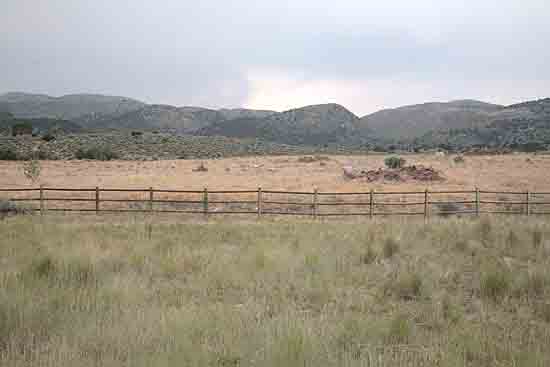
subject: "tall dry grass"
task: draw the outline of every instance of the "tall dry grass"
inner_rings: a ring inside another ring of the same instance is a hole
[[[550,362],[550,224],[534,218],[494,218],[480,221],[461,219],[435,220],[429,223],[393,219],[386,221],[329,222],[289,221],[178,223],[157,220],[151,232],[143,217],[14,217],[0,223],[0,366],[387,366],[548,366]]]

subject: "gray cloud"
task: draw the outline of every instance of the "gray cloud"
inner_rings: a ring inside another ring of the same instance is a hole
[[[216,107],[241,106],[255,100],[250,75],[272,70],[296,79],[297,83],[334,82],[341,88],[343,83],[363,84],[365,89],[374,84],[388,87],[397,80],[400,87],[392,93],[383,90],[384,101],[360,103],[343,94],[340,103],[353,105],[357,113],[365,113],[377,107],[420,102],[419,98],[441,97],[450,98],[494,98],[503,103],[550,95],[550,69],[545,65],[550,58],[550,32],[547,25],[550,20],[550,7],[544,0],[458,0],[445,2],[433,0],[394,0],[380,1],[342,0],[261,1],[255,0],[211,1],[166,0],[162,1],[4,0],[0,14],[0,92],[15,90],[42,92],[56,95],[80,92],[95,92],[130,96],[152,102]],[[305,87],[309,99],[323,101],[324,97]],[[419,96],[417,85],[429,85],[430,92]],[[374,96],[377,91],[369,90],[365,95]],[[270,105],[278,106],[276,98]]]

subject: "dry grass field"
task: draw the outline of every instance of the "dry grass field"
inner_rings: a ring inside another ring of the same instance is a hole
[[[216,189],[254,189],[261,187],[268,189],[303,190],[310,191],[316,186],[320,191],[362,191],[372,188],[378,190],[423,190],[427,187],[433,190],[458,189],[472,189],[477,186],[485,190],[522,191],[550,191],[550,156],[525,154],[488,156],[465,156],[465,163],[455,164],[451,155],[442,157],[431,155],[406,155],[407,163],[423,165],[440,170],[446,179],[441,182],[368,183],[362,180],[347,181],[343,178],[342,167],[349,164],[357,169],[376,169],[384,166],[384,155],[356,156],[330,156],[326,162],[300,163],[299,157],[291,156],[235,158],[204,161],[183,160],[171,161],[149,161],[145,162],[125,161],[98,162],[94,161],[43,161],[41,183],[51,187],[75,187],[146,188],[151,187],[169,189],[201,189],[205,187]],[[23,162],[0,162],[0,187],[30,186],[21,169]],[[202,161],[207,167],[209,172],[192,172]]]
[[[442,218],[435,216],[426,221],[403,217],[338,220],[283,219],[271,216],[259,220],[243,218],[127,215],[82,216],[49,214],[44,216],[15,216],[0,220],[0,366],[16,367],[113,366],[302,366],[550,366],[550,226],[543,216],[495,216]],[[235,158],[209,161],[105,162],[83,161],[42,161],[41,183],[50,187],[203,189],[252,189],[259,188],[310,191],[315,187],[324,192],[425,190],[469,190],[476,186],[489,190],[516,191],[550,191],[550,156],[521,155],[473,156],[458,164],[451,158],[432,155],[407,156],[408,163],[435,167],[446,179],[440,182],[369,182],[343,179],[342,166],[351,165],[358,170],[382,168],[384,156],[332,156],[321,162],[303,163],[296,157]],[[19,162],[0,162],[0,187],[29,187]],[[208,172],[192,171],[204,162]]]
[[[506,366],[541,367],[550,365],[550,224],[537,218],[433,219],[429,224],[408,220],[327,222],[272,220],[241,222],[178,223],[172,220],[154,221],[150,235],[145,220],[135,217],[22,216],[0,220],[0,365],[8,367],[155,366],[300,366]]]

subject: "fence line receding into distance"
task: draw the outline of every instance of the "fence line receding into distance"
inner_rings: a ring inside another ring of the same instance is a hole
[[[432,215],[450,215],[511,214],[534,215],[550,214],[550,210],[544,209],[550,206],[550,192],[507,192],[475,190],[465,191],[395,191],[333,192],[310,191],[252,190],[178,190],[155,189],[151,187],[146,189],[81,188],[53,188],[41,186],[37,188],[0,188],[0,199],[26,204],[33,210],[44,214],[48,211],[106,213],[174,213],[208,215],[225,214],[258,215],[290,215],[319,217],[342,216],[363,216],[368,217],[398,215],[424,216],[426,219]]]

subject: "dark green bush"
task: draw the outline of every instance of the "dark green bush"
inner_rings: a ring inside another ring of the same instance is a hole
[[[96,160],[107,161],[119,158],[119,156],[109,148],[103,147],[95,147],[87,149],[80,149],[76,151],[75,156],[78,159],[85,159]]]
[[[405,166],[406,160],[400,157],[396,156],[392,156],[385,159],[385,164],[388,168],[392,169],[396,169],[401,168]]]
[[[30,213],[32,212],[29,208],[18,205],[11,201],[5,200],[0,200],[0,218],[6,215],[31,214]]]
[[[17,160],[17,154],[12,150],[8,148],[3,148],[5,149],[0,149],[0,160]]]
[[[47,142],[54,141],[56,139],[55,135],[51,134],[52,133],[48,133],[43,136],[42,135],[42,140],[46,141]]]

